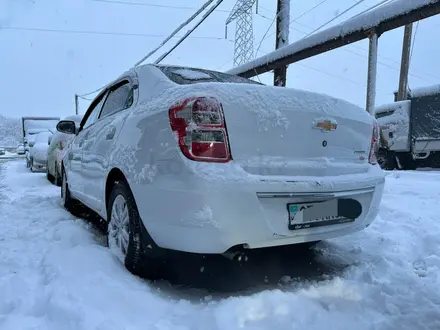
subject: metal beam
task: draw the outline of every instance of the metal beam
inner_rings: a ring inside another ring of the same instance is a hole
[[[319,32],[245,64],[227,71],[227,73],[234,74],[244,77],[249,78],[302,60],[370,37],[372,31],[379,36],[385,32],[398,28],[423,19],[436,15],[440,13],[440,0],[398,0],[370,11],[364,14],[323,31]]]

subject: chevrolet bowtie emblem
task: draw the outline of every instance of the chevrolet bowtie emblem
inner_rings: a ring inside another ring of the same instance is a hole
[[[336,130],[337,126],[337,123],[332,122],[329,120],[323,120],[325,121],[321,121],[317,122],[314,128],[319,129],[322,131],[332,131]]]

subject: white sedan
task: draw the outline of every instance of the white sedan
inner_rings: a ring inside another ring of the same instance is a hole
[[[229,254],[256,248],[312,242],[353,233],[368,227],[377,216],[384,186],[384,173],[377,164],[379,132],[376,120],[363,109],[344,101],[316,93],[262,85],[251,80],[214,71],[167,66],[144,65],[128,71],[102,91],[91,104],[64,156],[62,167],[62,195],[65,207],[73,212],[76,203],[84,204],[108,221],[108,245],[132,273],[153,276],[157,260],[164,256],[167,249],[198,253]],[[75,132],[75,122],[62,120],[58,125],[58,131]]]

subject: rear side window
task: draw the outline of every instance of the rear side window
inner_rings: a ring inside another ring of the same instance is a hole
[[[201,69],[180,67],[168,66],[158,66],[159,69],[172,81],[180,85],[211,82],[232,83],[261,84],[252,80],[229,74],[213,71]]]
[[[117,112],[128,108],[132,105],[133,101],[133,89],[128,81],[124,81],[112,88],[106,100],[101,113],[100,118],[113,114]]]

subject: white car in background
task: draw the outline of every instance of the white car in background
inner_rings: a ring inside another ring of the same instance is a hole
[[[16,153],[19,155],[24,155],[25,153],[25,149],[24,144],[19,144],[16,149]]]
[[[55,131],[51,139],[47,155],[47,164],[46,171],[47,179],[51,182],[58,186],[62,185],[61,184],[61,164],[65,148],[69,142],[75,135],[75,133],[79,128],[80,123],[83,117],[82,115],[73,115],[65,118],[62,120],[69,121],[74,121],[76,126],[76,130],[69,133],[62,133],[58,131]]]
[[[267,86],[240,77],[212,71],[168,66],[143,65],[128,71],[101,92],[88,109],[78,131],[65,153],[62,166],[62,197],[66,208],[73,211],[77,203],[82,203],[108,221],[108,246],[132,273],[154,277],[156,261],[165,255],[167,249],[206,254],[233,254],[250,249],[318,241],[356,232],[369,226],[378,214],[384,186],[384,173],[377,164],[376,156],[379,146],[379,130],[376,120],[364,110],[347,102],[324,95],[287,88]],[[75,129],[74,121],[61,121],[57,128],[64,133]]]
[[[47,153],[50,142],[51,136],[52,138],[53,133],[47,130],[36,134],[34,142],[29,152],[29,156],[30,168],[32,172],[38,171],[42,171],[46,169],[47,161]]]

